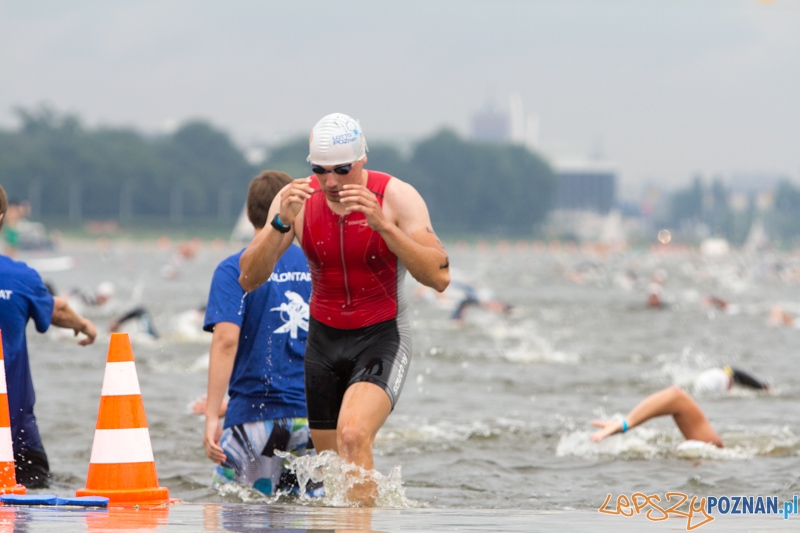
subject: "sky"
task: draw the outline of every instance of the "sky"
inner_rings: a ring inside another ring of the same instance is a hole
[[[538,151],[550,162],[600,155],[617,169],[621,196],[634,196],[652,184],[668,190],[686,186],[695,175],[730,180],[738,176],[784,176],[800,182],[800,2],[793,0],[461,0],[280,1],[128,0],[26,1],[0,0],[0,129],[15,128],[13,108],[48,105],[57,111],[78,114],[87,126],[133,127],[144,132],[168,131],[184,121],[203,118],[231,135],[239,145],[270,144],[308,133],[319,117],[341,111],[359,119],[368,140],[411,143],[446,127],[468,137],[472,115],[490,105],[507,110],[512,94],[538,122]]]

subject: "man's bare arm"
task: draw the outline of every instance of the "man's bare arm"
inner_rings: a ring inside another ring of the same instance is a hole
[[[247,292],[255,290],[268,280],[278,259],[289,246],[294,235],[293,229],[286,234],[282,234],[270,226],[266,226],[259,231],[240,257],[239,265],[241,270],[239,281],[242,288]]]
[[[382,209],[372,192],[363,187],[345,185],[341,200],[350,212],[359,211],[365,214],[372,229],[379,232],[389,248],[398,258],[417,281],[440,292],[444,291],[450,282],[449,259],[442,243],[434,233],[427,208],[423,199],[411,185],[395,178],[387,185]]]
[[[209,357],[208,384],[206,402],[206,428],[203,441],[204,447],[209,458],[218,464],[225,460],[225,455],[219,444],[222,431],[219,420],[226,390],[228,386],[233,369],[240,333],[240,329],[238,325],[228,322],[220,322],[215,325],[212,340]]]
[[[88,345],[93,343],[97,335],[97,330],[92,322],[76,313],[63,298],[58,297],[54,297],[54,306],[51,320],[51,324],[60,327],[71,329],[75,332],[75,336],[82,333],[86,336],[79,340],[78,344],[83,345]]]
[[[294,184],[289,184],[276,196],[270,208],[267,225],[259,231],[240,257],[239,265],[241,270],[239,282],[243,289],[248,292],[255,290],[269,279],[278,260],[290,245],[297,232],[295,221],[296,213],[288,206],[290,201],[283,202],[286,206],[286,215],[282,209],[282,198]],[[291,230],[286,233],[281,233],[272,227],[270,223],[276,213],[281,213],[280,220],[286,225],[291,225]]]

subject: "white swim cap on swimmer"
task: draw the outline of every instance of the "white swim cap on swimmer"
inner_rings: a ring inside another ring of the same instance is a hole
[[[731,387],[731,377],[722,368],[713,368],[704,371],[695,378],[693,384],[693,390],[695,394],[702,395],[712,395],[724,393]]]
[[[105,281],[97,285],[96,291],[96,295],[101,296],[110,297],[114,295],[115,291],[114,285],[111,282]]]
[[[313,127],[309,143],[309,155],[307,159],[310,163],[325,166],[343,165],[359,161],[365,157],[367,150],[367,145],[358,120],[341,113],[332,113],[324,117]]]

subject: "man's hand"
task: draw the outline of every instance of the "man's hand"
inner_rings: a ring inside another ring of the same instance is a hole
[[[285,225],[291,225],[304,204],[305,200],[309,198],[313,190],[310,184],[311,178],[301,178],[293,181],[281,194],[280,219]]]
[[[92,344],[95,340],[97,336],[97,331],[93,323],[87,319],[83,319],[83,324],[79,327],[73,329],[75,337],[82,333],[86,336],[78,340],[78,345],[85,346]]]
[[[203,443],[206,453],[210,460],[217,464],[221,464],[227,459],[225,454],[219,445],[222,433],[222,429],[218,417],[214,416],[210,416],[206,412],[206,426]]]
[[[371,229],[375,231],[381,231],[389,223],[384,214],[380,204],[374,193],[362,185],[352,184],[348,184],[343,186],[339,194],[340,203],[346,208],[347,213],[360,212],[364,214]]]

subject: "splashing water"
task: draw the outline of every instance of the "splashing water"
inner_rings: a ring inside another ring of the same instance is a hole
[[[385,476],[376,470],[368,470],[344,460],[333,451],[324,451],[317,455],[294,456],[294,455],[275,452],[289,462],[288,468],[296,475],[300,487],[305,487],[309,481],[317,483],[323,482],[325,495],[320,505],[335,507],[348,507],[360,505],[348,498],[349,491],[355,484],[367,481],[375,482],[377,489],[376,507],[391,508],[408,508],[419,507],[419,503],[406,497],[401,477],[401,468],[398,464],[392,468],[389,474]],[[301,502],[318,504],[318,500],[304,493],[299,498]]]
[[[573,456],[591,459],[623,457],[630,459],[650,459],[658,457],[676,457],[686,459],[706,459],[728,461],[736,461],[749,460],[756,456],[795,454],[799,441],[797,437],[788,431],[772,435],[763,435],[756,433],[741,435],[723,433],[722,437],[726,444],[726,448],[719,448],[709,443],[688,440],[684,441],[675,431],[664,432],[652,427],[637,427],[635,431],[624,435],[616,435],[597,443],[591,442],[590,438],[591,432],[582,430],[572,431],[561,436],[556,451],[557,457]]]

